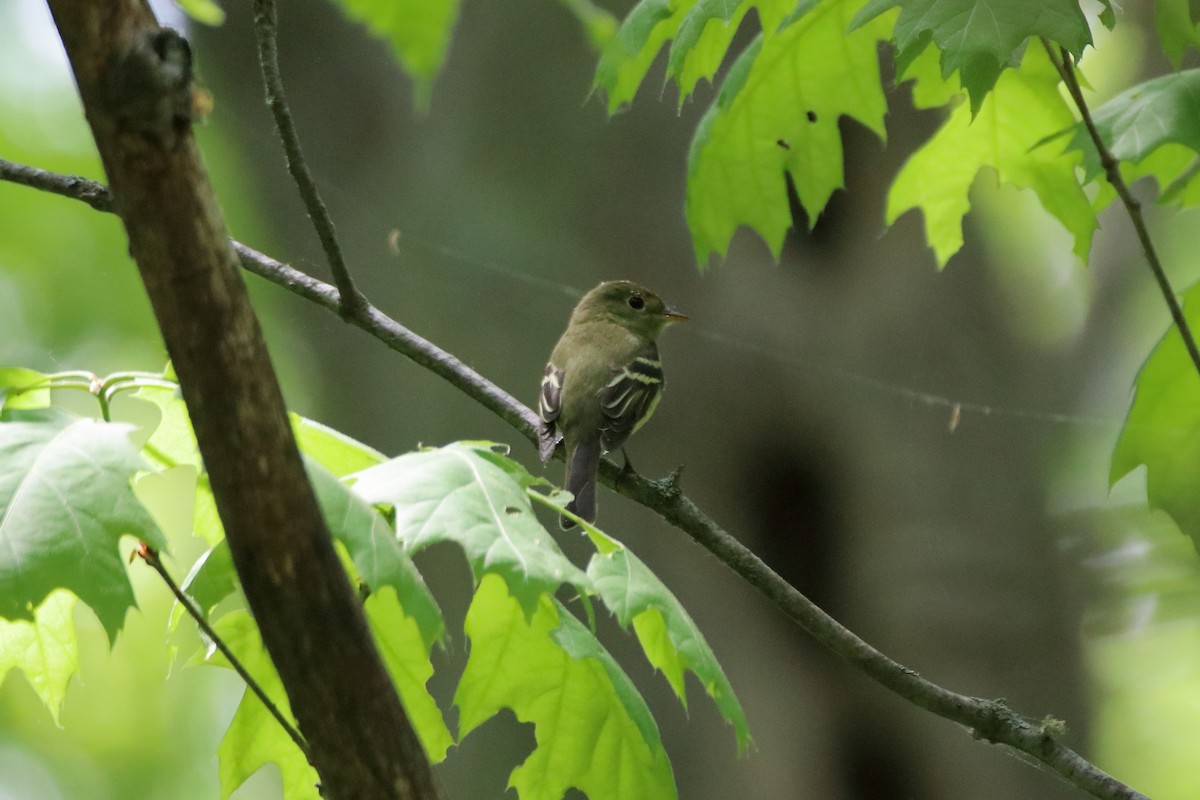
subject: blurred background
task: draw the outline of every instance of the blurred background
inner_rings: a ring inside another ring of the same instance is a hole
[[[673,85],[656,95],[662,58],[630,110],[609,120],[589,87],[597,56],[566,5],[532,0],[463,3],[446,66],[423,113],[388,49],[322,0],[281,3],[281,69],[304,146],[361,287],[380,308],[531,404],[548,354],[578,297],[601,279],[636,278],[693,316],[660,342],[670,386],[657,415],[628,448],[638,470],[654,477],[682,464],[684,491],[810,597],[882,651],[933,680],[967,694],[1005,698],[1018,712],[1067,720],[1071,745],[1156,800],[1200,795],[1193,755],[1200,744],[1200,639],[1196,553],[1165,517],[1148,513],[1136,473],[1108,494],[1108,463],[1138,367],[1168,320],[1124,217],[1105,212],[1087,269],[1071,255],[1070,240],[1025,194],[978,179],[963,251],[939,274],[914,213],[883,229],[885,188],[906,157],[938,124],[940,112],[913,112],[907,85],[889,93],[888,144],[846,121],[847,185],[809,233],[803,219],[777,264],[754,235],[740,233],[726,262],[698,271],[683,216],[687,145],[713,89],[708,86],[677,113]],[[613,624],[601,636],[643,691],[659,722],[683,798],[1072,798],[1082,793],[881,689],[830,656],[702,549],[643,509],[602,489],[602,521],[673,588],[707,636],[745,706],[756,744],[748,759],[736,759],[733,737],[694,681],[687,712]],[[17,672],[0,686],[0,800],[218,797],[215,748],[241,694],[236,675],[171,663],[161,645],[170,599],[145,568],[131,567],[140,603],[111,653],[90,611],[78,611],[83,661],[58,726]],[[117,221],[74,202],[0,182],[0,364],[47,370],[160,370],[166,359]],[[391,454],[463,438],[512,442],[514,456],[537,468],[533,448],[459,392],[327,313],[248,276],[291,407]],[[235,238],[326,279],[323,255],[286,172],[262,94],[247,3],[227,3],[224,26],[194,26],[165,5],[166,20],[189,31],[216,110],[198,135]],[[18,0],[0,4],[0,157],[103,179],[45,4]],[[534,739],[507,714],[469,736],[437,770],[450,798],[498,797]],[[1143,4],[1131,4],[1085,70],[1100,98],[1166,68]],[[465,563],[448,548],[419,558],[452,624],[461,623],[470,587]],[[1197,245],[1196,216],[1150,208],[1155,234],[1178,277]],[[453,728],[452,686],[466,656],[461,627],[440,656],[433,688]],[[233,795],[239,800],[279,797],[278,778],[269,767]],[[584,543],[567,533],[563,548],[583,558]],[[620,16],[632,3],[601,4]]]

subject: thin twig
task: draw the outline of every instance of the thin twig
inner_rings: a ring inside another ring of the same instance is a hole
[[[1119,162],[1102,138],[1086,102],[1069,53],[1064,47],[1057,57],[1049,41],[1042,37],[1041,42],[1063,81],[1079,112],[1083,123],[1097,151],[1108,182],[1112,185],[1125,208],[1141,245],[1146,260],[1155,278],[1175,324],[1179,331],[1196,370],[1200,374],[1200,351],[1153,243],[1142,213],[1140,201],[1133,197],[1119,169]]]
[[[967,696],[948,690],[897,663],[847,629],[783,579],[749,549],[711,519],[680,490],[677,474],[653,481],[608,461],[602,461],[600,477],[607,486],[652,510],[676,528],[682,530],[750,584],[824,646],[885,687],[927,711],[966,726],[980,739],[1014,748],[1040,762],[1076,786],[1103,800],[1149,800],[1142,794],[1112,777],[1057,740],[1063,725],[1052,720],[1033,721],[1012,711],[1001,701]],[[537,417],[533,411],[464,363],[368,304],[348,320],[406,357],[442,377],[500,417],[537,446]],[[232,244],[246,269],[338,314],[338,290],[236,241]],[[42,172],[36,181],[24,181],[27,185],[73,198],[79,190],[79,179]],[[15,165],[0,159],[0,179],[5,179]]]
[[[56,173],[38,168],[0,159],[0,179],[28,187],[50,192],[81,201],[98,211],[114,213],[111,194],[105,185],[81,176]]]
[[[181,605],[229,662],[231,666],[241,677],[249,689],[254,693],[308,759],[309,752],[307,743],[299,732],[284,716],[275,704],[211,626],[201,611],[187,594],[182,591],[167,571],[156,551],[145,542],[140,542],[132,554],[140,558],[158,573]]]
[[[287,166],[306,208],[325,253],[339,291],[339,313],[347,319],[366,304],[365,297],[356,288],[345,261],[333,222],[308,167],[285,95],[279,65],[277,42],[277,10],[274,0],[254,0],[254,23],[260,66],[268,105],[271,109],[286,156]]]

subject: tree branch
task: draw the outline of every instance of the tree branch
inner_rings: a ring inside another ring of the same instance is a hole
[[[1143,216],[1140,203],[1132,194],[1119,170],[1119,161],[1108,147],[1101,136],[1085,100],[1069,52],[1063,48],[1057,57],[1048,39],[1041,38],[1042,44],[1068,90],[1081,116],[1082,121],[1097,151],[1108,182],[1112,185],[1125,208],[1133,226],[1147,262],[1152,272],[1196,370],[1200,374],[1200,351],[1153,243]]]
[[[760,592],[816,640],[880,684],[923,709],[967,727],[980,739],[1010,747],[1040,762],[1076,786],[1103,800],[1149,800],[1144,795],[1121,783],[1057,740],[1063,724],[1050,720],[1034,722],[1013,712],[1001,701],[965,696],[941,687],[884,655],[820,609],[708,516],[679,489],[677,474],[655,482],[608,461],[601,461],[601,480],[609,487],[652,510],[673,526],[683,531]],[[402,355],[437,374],[500,417],[536,446],[538,421],[534,412],[466,364],[367,303],[348,320]],[[232,244],[244,268],[332,312],[340,313],[337,289],[238,242]],[[79,178],[31,169],[0,159],[0,178],[76,199],[104,198],[103,187]]]
[[[302,464],[267,350],[191,131],[192,95],[191,49],[178,33],[160,28],[145,2],[96,3],[91,0],[49,0],[110,185],[112,209],[119,215],[182,389],[241,584],[299,723],[326,796],[340,800],[422,800],[438,796],[431,769],[375,647],[357,597],[344,572]],[[45,177],[25,172],[30,182]],[[91,202],[102,205],[98,190]]]
[[[277,10],[274,0],[254,0],[254,24],[260,64],[267,101],[273,115],[286,156],[288,168],[306,208],[325,253],[339,291],[341,316],[347,318],[365,305],[365,299],[355,286],[344,258],[332,219],[323,201],[305,160],[291,113],[285,97],[278,59],[277,38]]]
[[[0,179],[17,184],[81,201],[98,211],[109,213],[114,213],[111,194],[108,188],[102,184],[81,176],[60,174],[34,167],[20,164],[0,158]]]

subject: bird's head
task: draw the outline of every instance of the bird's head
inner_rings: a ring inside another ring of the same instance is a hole
[[[588,321],[604,319],[618,323],[635,333],[654,341],[668,324],[689,319],[685,314],[668,307],[657,294],[631,281],[618,280],[601,283],[585,295],[574,311],[572,322]]]

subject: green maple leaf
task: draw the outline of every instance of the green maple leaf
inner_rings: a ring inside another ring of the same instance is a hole
[[[49,377],[33,370],[22,368],[0,368],[0,413],[7,409],[26,409],[47,407],[50,403],[50,390],[45,385]]]
[[[466,618],[465,629],[471,641],[470,657],[454,698],[460,710],[460,736],[464,736],[504,708],[510,708],[520,721],[534,723],[537,748],[509,779],[522,800],[558,800],[573,786],[593,800],[632,798],[651,800],[676,797],[674,778],[653,719],[633,684],[591,634],[567,610],[544,594],[540,596],[533,616],[527,616],[496,575],[488,575],[481,581]]]
[[[369,597],[363,607],[374,637],[408,715],[429,757],[435,762],[442,760],[452,740],[441,714],[425,685],[433,670],[420,627],[401,610],[390,587]],[[246,690],[217,749],[222,800],[262,767],[273,762],[280,770],[285,800],[318,800],[317,774],[298,747],[253,692]],[[214,629],[289,722],[295,724],[286,695],[252,618],[245,611],[234,611],[214,623]],[[207,663],[219,666],[230,666],[218,650],[213,652]]]
[[[1087,21],[1076,0],[870,0],[855,19],[855,24],[863,24],[896,7],[902,8],[894,30],[899,62],[910,61],[933,41],[941,52],[941,67],[943,77],[958,71],[963,85],[970,95],[972,111],[977,112],[1005,69],[1016,66],[1021,60],[1020,50],[1029,38],[1044,37],[1064,47],[1077,58],[1092,41]]]
[[[1200,204],[1200,158],[1194,150],[1181,144],[1165,143],[1136,165],[1123,163],[1120,167],[1126,183],[1131,184],[1143,176],[1154,176],[1161,190],[1157,201],[1161,204],[1179,204],[1182,208]],[[1116,198],[1115,192],[1105,181],[1094,203],[1098,209]]]
[[[314,461],[306,458],[307,471],[317,493],[320,505],[333,537],[344,545],[360,577],[373,592],[387,587],[395,591],[406,614],[418,623],[427,649],[444,634],[444,623],[439,609],[411,558],[388,524],[374,507]]]
[[[686,708],[684,670],[694,671],[727,720],[734,726],[739,752],[745,752],[750,740],[748,726],[744,714],[729,682],[703,636],[679,601],[648,567],[621,543],[586,521],[580,522],[598,552],[589,563],[587,573],[596,592],[625,629],[632,625],[649,661],[664,675]],[[543,478],[533,476],[522,465],[482,446],[478,452],[502,466],[528,493],[532,499],[561,513],[571,498],[569,494],[557,490]]]
[[[1164,145],[1176,143],[1194,152],[1200,152],[1200,70],[1189,70],[1159,77],[1135,86],[1110,100],[1092,113],[1093,121],[1100,136],[1114,156],[1120,161],[1139,164]],[[1090,180],[1104,173],[1098,153],[1086,128],[1081,123],[1075,126],[1068,147],[1078,150],[1084,155],[1085,176]]]
[[[603,601],[625,629],[632,624],[648,660],[663,673],[679,698],[686,705],[684,670],[690,670],[697,676],[724,716],[734,727],[739,752],[745,753],[750,741],[748,723],[733,689],[705,639],[680,602],[646,565],[624,546],[596,553],[589,564],[588,574]]]
[[[702,79],[710,81],[724,59],[743,18],[754,4],[740,0],[697,0],[682,18],[672,41],[666,73],[675,79],[679,87],[679,101],[680,107]]]
[[[133,535],[162,550],[167,545],[156,524],[135,497],[130,481],[143,464],[130,438],[132,426],[81,418],[53,408],[12,412],[9,421],[0,422],[0,618],[33,619],[33,610],[55,588],[67,588],[94,610],[112,641],[122,626],[126,610],[136,603],[117,544],[123,535]]]
[[[159,418],[146,444],[147,456],[167,466],[189,464],[199,468],[202,463],[190,417],[178,386],[146,385],[132,394],[136,400],[149,403],[159,411]],[[385,461],[385,456],[372,448],[316,421],[291,413],[288,417],[300,450],[338,477]],[[175,382],[174,372],[168,367],[162,379]]]
[[[7,673],[14,668],[20,669],[35,692],[49,710],[57,724],[69,681],[78,670],[78,647],[73,617],[77,597],[69,592],[61,589],[50,593],[35,611],[33,620],[0,621],[0,686],[4,681]]]
[[[454,740],[446,725],[441,711],[427,689],[427,684],[434,672],[430,656],[430,644],[421,624],[401,604],[393,588],[387,585],[383,590],[372,593],[365,602],[364,610],[377,647],[402,700],[404,708],[429,758],[435,763],[442,761]]]
[[[269,762],[279,766],[285,800],[319,800],[318,777],[303,753],[253,692],[247,688],[217,749],[219,781],[223,800],[247,779]],[[234,611],[216,621],[212,627],[287,720],[296,727],[280,680],[261,641],[257,627],[247,611]],[[231,667],[223,655],[214,648],[207,663],[218,666]]]
[[[970,208],[969,190],[981,168],[991,167],[1000,182],[1034,190],[1043,206],[1075,236],[1075,254],[1085,260],[1096,225],[1094,212],[1074,173],[1080,159],[1059,152],[1044,141],[1074,124],[1074,118],[1058,90],[1058,76],[1043,50],[1030,48],[1020,69],[1003,74],[974,117],[963,104],[953,109],[943,126],[904,165],[889,191],[886,218],[889,225],[907,210],[919,208],[923,214],[927,238],[941,266],[962,246],[962,219]]]
[[[299,448],[305,455],[338,478],[383,462],[387,458],[382,453],[342,433],[313,420],[291,413],[289,417]]]
[[[683,19],[689,2],[678,3],[673,11],[671,0],[641,0],[628,14],[616,33],[603,50],[594,77],[594,85],[605,92],[609,114],[613,113],[632,100],[653,60],[665,42],[673,36]]]
[[[1196,12],[1197,8],[1193,0],[1156,0],[1154,7],[1155,24],[1160,44],[1175,68],[1179,68],[1186,50],[1191,47],[1200,47],[1200,16]]]
[[[224,541],[224,530],[206,473],[198,480],[194,500],[192,528],[193,534],[203,539],[212,546]]]
[[[412,562],[378,513],[338,481],[337,477],[378,464],[386,459],[381,453],[333,429],[293,413],[289,418],[324,514],[335,539],[342,542],[364,581],[373,588],[391,586],[397,591],[409,613],[420,622],[421,629],[430,642],[437,641],[445,630],[439,610]],[[192,519],[193,530],[213,546],[194,564],[182,585],[205,614],[237,588],[236,575],[206,476],[195,485],[195,508]],[[200,465],[200,457],[186,407],[177,388],[148,385],[134,395],[159,409],[160,418],[145,446],[146,453],[163,464]],[[182,609],[177,607],[172,613],[172,625],[181,618]]]
[[[444,635],[444,622],[439,608],[405,549],[381,515],[368,503],[312,458],[305,455],[306,469],[332,537],[343,545],[358,577],[373,591],[388,587],[396,593],[407,615],[418,624],[427,648]],[[236,573],[227,543],[222,539],[197,560],[182,585],[204,614],[237,589]],[[182,610],[176,608],[172,618],[177,621]]]
[[[213,549],[224,542],[224,529],[219,516],[207,473],[203,471],[203,464],[189,414],[180,389],[177,385],[146,385],[132,393],[131,400],[148,404],[158,411],[158,420],[152,427],[142,451],[147,461],[159,465],[169,471],[177,469],[192,469],[195,475],[192,497],[191,534],[204,539]],[[230,569],[228,580],[231,584],[233,580],[232,567],[226,547],[223,560],[218,558],[204,568],[211,570],[218,564],[228,564]],[[175,382],[174,370],[168,365],[162,380]],[[172,624],[177,623],[183,610],[177,606],[172,612]],[[199,564],[192,568],[189,578],[194,581]],[[209,586],[210,590],[217,585],[215,581]]]
[[[201,614],[207,617],[219,603],[238,589],[237,576],[227,541],[222,538],[218,543],[209,548],[196,560],[180,585],[183,592],[187,594]],[[173,629],[186,612],[177,600],[172,609],[170,624]]]
[[[797,17],[795,0],[640,0],[626,16],[617,33],[603,49],[594,79],[594,86],[606,93],[610,115],[632,101],[654,59],[667,41],[672,41],[666,74],[678,83],[680,105],[688,97],[701,79],[710,80],[727,55],[734,36],[747,13],[753,8],[756,12],[766,36],[774,35],[789,16]],[[801,9],[813,5],[816,0],[802,0]]]
[[[349,17],[364,24],[372,34],[390,44],[396,57],[414,79],[418,107],[425,107],[428,103],[434,78],[443,64],[459,9],[459,0],[333,0]]]
[[[1194,489],[1200,481],[1200,401],[1200,379],[1177,327],[1172,325],[1144,364],[1137,378],[1135,396],[1112,457],[1111,479],[1114,483],[1135,468],[1145,464],[1147,496],[1150,504],[1169,513],[1181,530],[1200,550],[1200,499]],[[1186,320],[1193,331],[1200,329],[1200,288],[1199,284],[1184,295]]]
[[[553,593],[564,582],[586,591],[589,585],[586,575],[570,562],[534,515],[524,488],[496,463],[479,453],[475,444],[461,443],[408,454],[348,477],[355,492],[374,505],[393,507],[396,534],[411,554],[437,542],[452,541],[462,546],[477,583],[487,572],[501,575],[528,613],[533,613],[543,592]]]
[[[190,465],[198,470],[202,469],[202,462],[188,412],[178,386],[142,386],[132,394],[133,400],[148,403],[158,411],[159,418],[144,446],[146,456],[153,461],[168,467]]]
[[[689,156],[686,212],[698,260],[703,264],[714,251],[724,257],[737,226],[752,225],[777,257],[792,221],[784,172],[792,175],[800,201],[812,221],[818,217],[834,191],[844,185],[842,141],[838,126],[841,116],[854,118],[883,138],[886,103],[880,84],[876,43],[888,32],[888,20],[877,20],[846,33],[857,4],[854,0],[824,0],[818,3],[803,3],[792,20],[772,36],[760,36],[732,65],[715,101],[697,128]]]
[[[188,411],[177,386],[144,386],[133,394],[134,400],[148,403],[158,410],[159,418],[144,446],[144,454],[150,460],[167,467],[189,465],[199,470],[203,465]],[[386,458],[381,453],[354,439],[313,420],[291,413],[289,419],[301,452],[337,477],[383,462]],[[224,532],[206,474],[202,474],[196,485],[192,525],[193,533],[214,546],[224,540]],[[163,380],[175,381],[174,375],[169,366]]]

